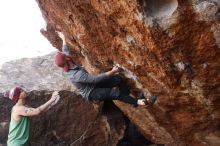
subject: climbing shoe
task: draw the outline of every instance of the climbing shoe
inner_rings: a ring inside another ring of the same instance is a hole
[[[137,104],[138,105],[147,105],[147,100],[145,99],[138,99]]]
[[[148,102],[152,103],[153,104],[156,102],[157,98],[156,96],[151,96],[148,98]]]
[[[157,98],[156,96],[150,96],[149,98],[145,99],[138,99],[137,104],[140,105],[152,105],[156,102]]]

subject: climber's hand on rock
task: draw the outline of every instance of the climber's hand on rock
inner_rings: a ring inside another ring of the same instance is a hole
[[[57,32],[59,36],[62,40],[63,41],[63,45],[67,44],[66,43],[64,34],[61,32]]]
[[[55,105],[59,100],[60,99],[60,95],[59,95],[58,91],[54,91],[50,100],[51,100],[51,105]]]
[[[119,67],[115,66],[114,66],[111,71],[113,74],[120,72],[119,71]]]
[[[111,76],[118,72],[119,71],[118,67],[114,66],[116,67],[111,68],[113,69],[105,73],[106,76]]]

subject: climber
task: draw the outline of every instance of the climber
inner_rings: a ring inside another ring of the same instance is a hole
[[[28,146],[29,144],[30,134],[29,136],[30,130],[29,117],[36,116],[47,110],[57,103],[60,97],[57,91],[53,92],[51,99],[49,100],[44,104],[36,108],[32,108],[26,105],[25,103],[27,96],[26,92],[20,87],[16,87],[12,89],[3,93],[4,97],[11,99],[15,104],[12,109],[11,115],[11,119],[9,127],[9,131],[7,145],[10,146]]]
[[[129,95],[129,90],[126,86],[124,82],[122,77],[118,75],[115,75],[119,72],[119,68],[115,65],[110,71],[96,75],[96,76],[90,74],[81,66],[73,61],[69,54],[70,54],[70,50],[66,43],[65,38],[63,34],[59,32],[58,34],[63,41],[63,46],[62,51],[64,52],[57,52],[55,56],[55,64],[59,67],[63,68],[65,72],[65,74],[70,80],[77,89],[80,94],[86,99],[90,101],[96,101],[115,100],[119,100],[123,102],[131,104],[135,106],[140,105],[147,105],[147,104],[155,102],[156,98],[155,96],[150,96],[150,98],[146,99],[145,98],[139,99],[134,98]]]

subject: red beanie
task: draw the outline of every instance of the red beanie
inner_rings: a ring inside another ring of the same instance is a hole
[[[55,64],[60,67],[63,68],[64,71],[67,72],[69,71],[69,67],[68,62],[73,60],[71,58],[71,57],[66,55],[61,52],[57,52],[55,56]]]
[[[23,91],[22,88],[18,87],[16,87],[12,89],[5,92],[4,95],[6,97],[10,98],[12,101],[17,102],[19,98],[22,91]]]

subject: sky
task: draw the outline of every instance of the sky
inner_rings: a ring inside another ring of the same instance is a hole
[[[4,62],[6,62],[22,58],[29,58],[37,56],[46,55],[55,50],[45,37],[40,33],[40,29],[45,26],[45,22],[43,18],[39,8],[35,0],[1,0],[0,7],[0,69]]]

